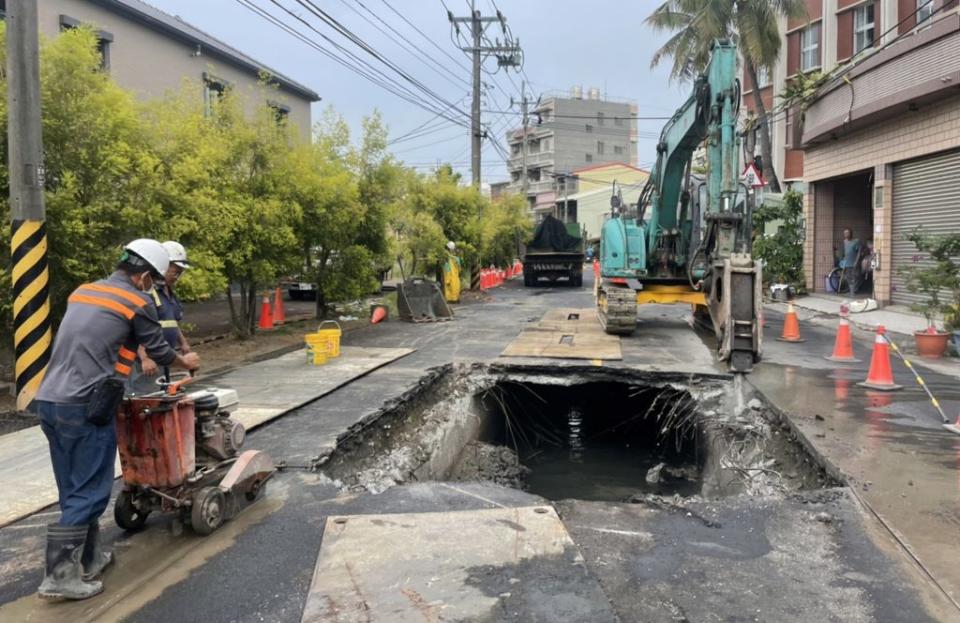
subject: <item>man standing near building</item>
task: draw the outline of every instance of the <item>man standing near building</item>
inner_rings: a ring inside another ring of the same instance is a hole
[[[844,278],[849,288],[850,297],[855,297],[859,284],[859,265],[861,245],[860,241],[853,237],[852,229],[846,227],[843,231],[843,256],[841,268],[844,270]]]
[[[113,483],[116,452],[115,418],[124,393],[124,379],[131,371],[137,345],[143,345],[149,357],[161,365],[196,370],[200,361],[195,354],[178,355],[164,339],[152,299],[147,293],[169,268],[169,254],[157,240],[139,239],[127,244],[116,270],[109,278],[78,287],[69,298],[67,310],[56,334],[51,360],[35,401],[42,429],[47,438],[58,491],[61,514],[60,521],[47,527],[45,576],[38,592],[42,598],[84,599],[102,592],[102,583],[95,579],[112,560],[112,555],[100,548],[99,519],[108,504]]]
[[[165,273],[163,283],[158,285],[153,292],[154,300],[163,334],[169,345],[181,354],[186,354],[192,352],[190,345],[184,335],[180,324],[183,318],[183,308],[181,303],[174,293],[174,287],[185,270],[190,268],[185,248],[180,243],[173,241],[165,241],[163,246],[169,254],[170,262],[169,267]],[[142,345],[138,351],[143,373],[147,376],[152,377],[157,375],[160,367],[149,356]]]

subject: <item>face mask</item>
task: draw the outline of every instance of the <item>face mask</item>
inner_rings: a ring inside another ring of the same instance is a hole
[[[154,288],[153,277],[148,273],[144,273],[141,277],[139,289],[143,292],[148,292]]]

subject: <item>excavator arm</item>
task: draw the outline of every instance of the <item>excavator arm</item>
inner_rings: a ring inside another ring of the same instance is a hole
[[[707,68],[695,81],[692,93],[663,129],[657,147],[657,159],[641,195],[636,214],[630,214],[615,197],[610,218],[601,231],[601,283],[598,289],[599,315],[609,333],[630,333],[635,327],[636,302],[655,301],[694,302],[701,315],[708,314],[717,339],[719,357],[735,371],[749,371],[761,355],[761,274],[759,265],[751,258],[752,194],[739,185],[739,142],[736,126],[741,90],[736,75],[736,48],[731,42],[717,41]],[[705,199],[699,202],[691,191],[692,156],[703,145],[706,153]]]

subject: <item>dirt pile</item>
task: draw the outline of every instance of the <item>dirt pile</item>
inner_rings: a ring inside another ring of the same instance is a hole
[[[465,446],[458,462],[454,467],[447,478],[452,481],[488,481],[504,486],[520,489],[524,489],[526,477],[530,470],[521,464],[515,452],[511,448],[476,441],[472,441]]]

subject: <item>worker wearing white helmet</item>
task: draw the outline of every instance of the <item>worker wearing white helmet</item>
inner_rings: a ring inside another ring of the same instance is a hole
[[[460,274],[462,267],[461,259],[455,255],[456,244],[452,241],[448,241],[446,245],[447,251],[447,257],[441,265],[442,282],[445,300],[451,303],[456,303],[460,301],[461,283],[461,279]]]
[[[107,506],[114,481],[114,467],[117,445],[114,420],[124,393],[124,378],[130,374],[138,343],[151,358],[162,365],[194,369],[200,364],[196,354],[178,355],[164,339],[152,298],[147,293],[169,268],[169,254],[158,241],[139,238],[126,246],[114,273],[106,279],[80,286],[69,296],[67,309],[57,332],[52,354],[35,402],[42,430],[47,438],[58,490],[61,515],[58,522],[47,526],[46,572],[38,593],[45,598],[85,599],[103,591],[98,576],[113,556],[100,547],[99,519]]]
[[[181,303],[174,293],[174,287],[184,271],[190,267],[184,245],[174,241],[166,241],[161,244],[169,256],[169,266],[164,275],[163,283],[158,284],[152,293],[157,310],[160,323],[165,338],[170,346],[182,354],[191,353],[191,348],[182,331],[180,324],[183,318],[183,308]],[[141,347],[138,352],[142,373],[151,377],[157,375],[159,371],[159,367]],[[137,387],[141,385],[134,380],[131,387]]]

